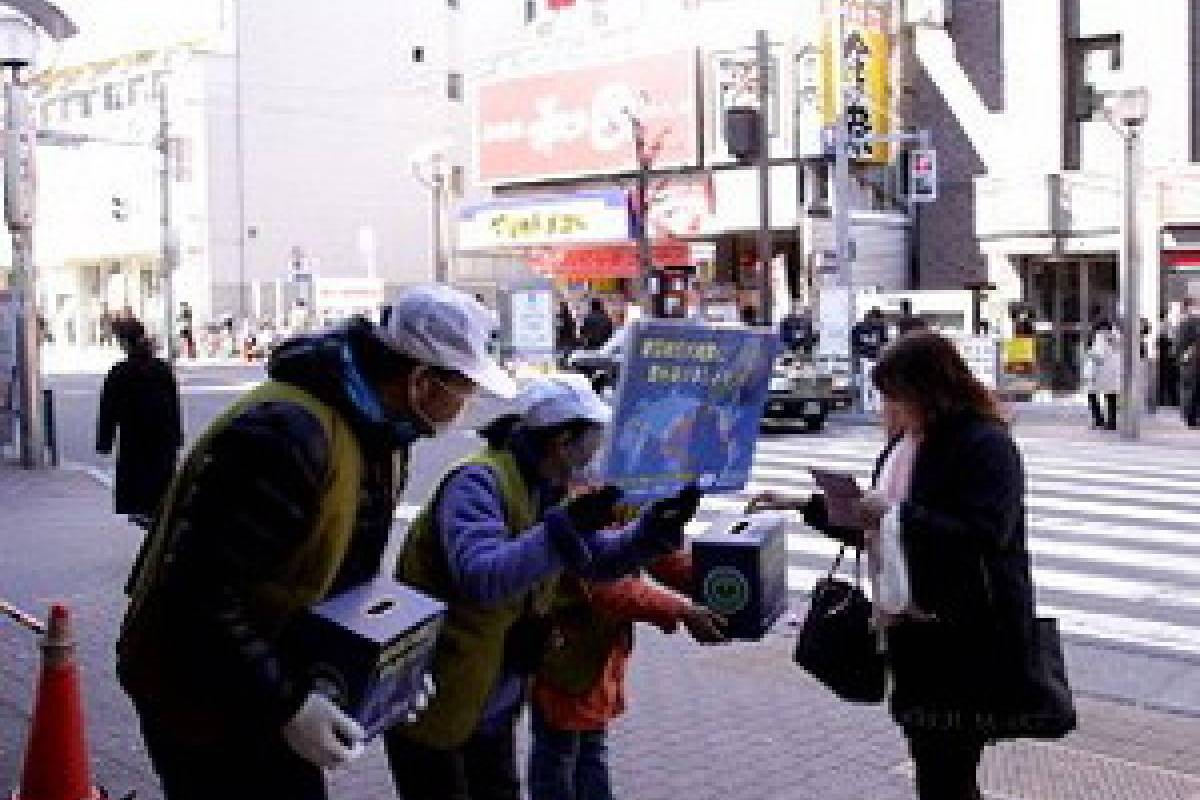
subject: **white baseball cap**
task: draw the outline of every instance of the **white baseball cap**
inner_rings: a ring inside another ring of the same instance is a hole
[[[582,419],[601,425],[607,425],[612,419],[612,409],[596,394],[587,378],[577,373],[558,373],[548,376],[533,378],[523,386],[514,403],[525,425],[531,428],[546,428],[572,420]]]
[[[441,284],[417,286],[403,291],[393,302],[385,323],[379,327],[379,337],[389,347],[422,363],[458,372],[486,392],[506,399],[515,397],[516,387],[510,376],[496,364],[488,352],[488,343],[496,327],[495,315],[471,296]]]

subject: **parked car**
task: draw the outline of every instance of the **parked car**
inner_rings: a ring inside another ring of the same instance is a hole
[[[828,414],[836,405],[835,394],[832,376],[821,373],[812,361],[785,354],[776,361],[769,383],[768,395],[763,414],[763,427],[787,426],[792,427],[799,425],[807,432],[816,432],[823,429]]]

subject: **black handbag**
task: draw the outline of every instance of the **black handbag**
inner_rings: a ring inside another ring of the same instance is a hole
[[[1072,692],[1069,685],[1061,640],[1056,620],[1052,618],[1039,618],[1034,620],[1034,640],[1032,650],[1004,708],[980,721],[979,731],[997,739],[1059,739],[1077,728],[1077,715]]]
[[[794,661],[844,700],[875,705],[885,698],[886,674],[884,657],[879,648],[876,632],[872,626],[872,605],[861,587],[861,551],[856,549],[855,582],[851,583],[834,577],[847,550],[843,544],[827,576],[818,581],[812,592],[810,606],[796,640]]]

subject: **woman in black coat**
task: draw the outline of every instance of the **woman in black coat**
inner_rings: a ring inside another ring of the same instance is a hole
[[[146,527],[163,498],[176,466],[177,455],[183,441],[177,384],[170,366],[153,354],[152,346],[141,323],[134,320],[124,323],[119,332],[121,345],[127,357],[110,370],[103,385],[97,422],[96,451],[102,454],[109,454],[120,431],[114,494],[116,513],[129,515],[132,522]]]
[[[1034,600],[1026,538],[1022,459],[991,394],[974,377],[952,343],[933,332],[913,332],[886,349],[870,375],[883,397],[885,422],[892,439],[880,459],[875,488],[856,501],[836,502],[819,494],[800,502],[777,497],[757,498],[756,506],[802,508],[810,525],[848,545],[865,545],[879,573],[890,549],[881,546],[881,530],[889,532],[908,572],[904,604],[881,617],[892,680],[891,712],[909,742],[920,800],[979,800],[977,770],[985,744],[995,736],[997,721],[1019,711],[1027,665],[1035,653]],[[877,608],[882,587],[877,583]]]

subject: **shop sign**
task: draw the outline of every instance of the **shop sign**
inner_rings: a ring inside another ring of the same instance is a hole
[[[837,83],[835,69],[839,71],[849,137],[856,143],[851,146],[851,157],[861,163],[888,164],[890,151],[886,143],[861,142],[861,138],[870,135],[886,135],[890,133],[891,0],[824,0],[824,85],[823,115],[826,126],[833,126],[837,121],[840,108],[834,93]],[[834,44],[833,14],[844,12],[841,42]]]
[[[495,201],[468,207],[461,212],[458,228],[459,249],[478,250],[526,246],[627,241],[631,238],[630,216],[625,194],[621,190],[613,189],[567,195]]]
[[[695,54],[687,51],[634,58],[623,62],[544,73],[482,84],[476,106],[476,162],[480,184],[491,185],[591,174],[615,174],[637,170],[631,113],[644,124],[647,142],[654,150],[655,168],[696,165],[698,133]]]
[[[640,264],[637,246],[633,242],[593,247],[542,248],[531,251],[528,263],[531,268],[542,273],[564,278],[592,279],[603,278],[632,278],[640,275]],[[652,248],[652,261],[655,267],[677,267],[691,264],[688,244],[684,242],[655,243]]]
[[[667,180],[651,186],[648,195],[649,214],[648,218],[650,234],[654,238],[670,237],[675,238],[696,236],[704,230],[714,211],[714,196],[711,176],[703,175]]]
[[[511,346],[514,352],[528,354],[553,352],[554,345],[553,294],[551,289],[530,289],[526,290],[515,290],[510,294]]]

